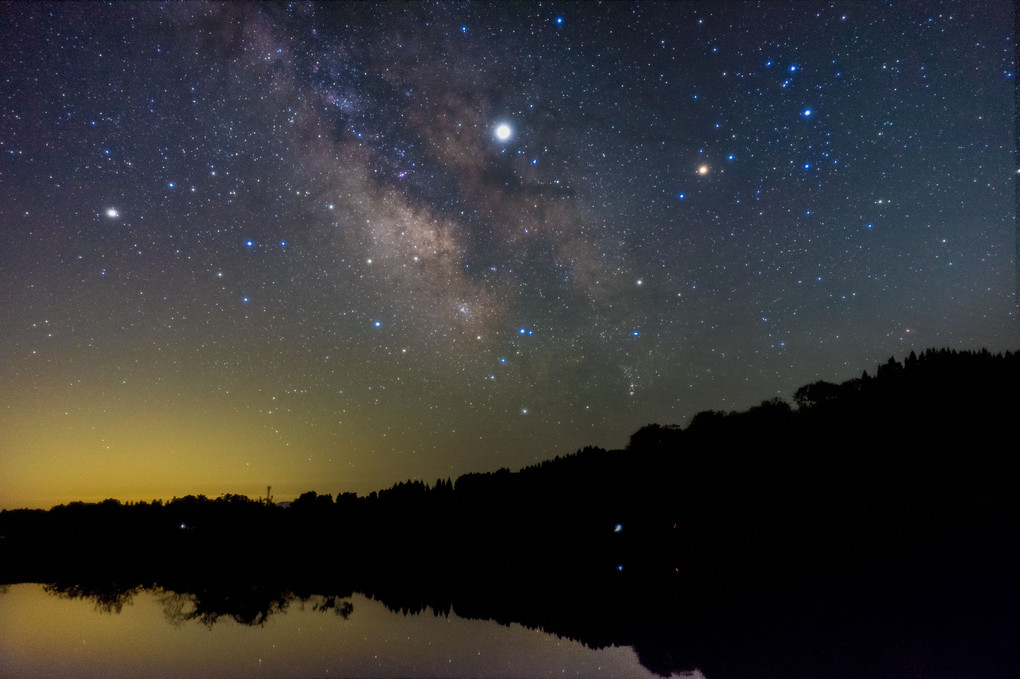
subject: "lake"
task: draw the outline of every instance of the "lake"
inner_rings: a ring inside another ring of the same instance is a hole
[[[0,586],[0,678],[71,677],[495,677],[680,677],[699,679],[1004,679],[1019,676],[1015,598],[995,585],[1001,578],[915,582],[874,590],[847,587],[849,580],[829,581],[821,589],[807,583],[766,596],[738,596],[685,603],[663,588],[657,597],[614,596],[610,584],[583,588],[589,596],[573,599],[552,589],[514,589],[501,601],[484,594],[426,606],[413,591],[392,590],[379,598],[339,588],[307,588],[300,594],[278,587],[240,582],[204,583],[185,589],[68,585],[15,584]],[[666,607],[655,603],[673,595]]]
[[[16,584],[0,588],[0,676],[25,679],[40,677],[408,677],[653,677],[629,646],[592,649],[579,642],[513,624],[464,619],[451,610],[450,614],[393,612],[378,601],[356,594],[340,601],[320,596],[288,601],[257,625],[242,624],[223,615],[212,625],[195,618],[192,597],[161,590],[142,590],[115,604],[100,604],[89,598],[72,598],[49,593],[39,584]]]

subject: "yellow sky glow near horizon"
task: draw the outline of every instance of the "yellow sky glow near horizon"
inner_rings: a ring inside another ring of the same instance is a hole
[[[227,493],[262,496],[275,479],[295,477],[289,443],[253,423],[251,414],[207,403],[158,407],[143,403],[120,403],[111,408],[81,402],[73,407],[57,398],[47,404],[7,409],[0,421],[0,447],[15,454],[7,455],[0,464],[0,508],[43,508],[74,501],[97,501],[110,498],[126,501],[162,499],[202,493],[214,497]],[[317,477],[311,470],[305,475],[309,486],[290,489],[295,494],[311,489]],[[285,500],[288,489],[279,484],[273,495]]]

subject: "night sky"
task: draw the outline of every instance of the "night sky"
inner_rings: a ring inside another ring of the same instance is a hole
[[[697,411],[743,409],[817,379],[840,381],[924,347],[1020,349],[1016,296],[1013,10],[1009,2],[698,3],[621,4],[1,4],[0,25],[0,507],[46,507],[71,500],[140,499],[230,492],[287,499],[305,491],[366,493],[412,477],[427,480],[530,464],[589,445],[621,447],[634,430],[650,422],[685,424]]]

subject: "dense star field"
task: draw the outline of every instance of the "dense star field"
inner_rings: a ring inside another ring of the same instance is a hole
[[[1013,16],[1010,2],[912,3],[705,3],[2,4],[0,15],[0,507],[46,507],[63,501],[265,492],[284,500],[306,490],[367,492],[406,478],[436,478],[529,464],[588,445],[617,446],[646,422],[685,423],[700,409],[742,409],[817,379],[839,381],[923,347],[1016,349],[1020,335],[1016,306]]]

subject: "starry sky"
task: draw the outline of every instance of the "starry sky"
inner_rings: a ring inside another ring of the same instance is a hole
[[[1020,349],[1016,294],[1013,16],[1009,2],[681,3],[0,4],[0,507],[44,507],[77,499],[140,499],[230,492],[287,499],[305,491],[367,493],[411,477],[427,480],[526,465],[589,445],[618,447],[647,422],[685,424],[697,411],[743,409],[817,379],[840,381],[923,347]]]

